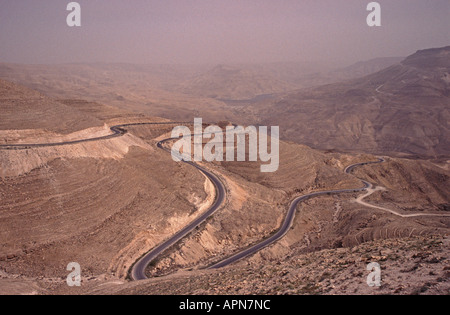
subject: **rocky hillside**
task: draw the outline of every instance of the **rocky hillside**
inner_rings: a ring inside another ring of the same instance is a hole
[[[119,290],[117,294],[162,294],[166,292],[175,292],[175,294],[259,294],[263,295],[272,294],[305,295],[328,294],[332,295],[373,294],[390,294],[409,295],[432,294],[450,294],[450,267],[448,259],[450,253],[449,240],[438,238],[415,238],[409,239],[370,242],[351,249],[342,249],[326,250],[308,254],[295,254],[279,263],[265,263],[249,267],[242,266],[229,268],[220,272],[208,273],[204,272],[188,278],[180,275],[169,281],[152,280],[145,284]],[[378,262],[381,267],[381,287],[369,287],[366,282],[369,273],[366,269],[370,262]]]
[[[92,127],[100,127],[104,124],[99,120],[54,100],[38,92],[4,80],[0,80],[0,108],[1,112],[0,127],[0,131],[5,130],[28,130],[38,129],[58,133],[70,133]]]
[[[369,242],[350,249],[340,249],[326,250],[305,254],[293,254],[281,262],[256,264],[250,266],[240,265],[217,271],[207,271],[181,272],[170,277],[157,278],[139,283],[122,283],[111,280],[106,282],[90,281],[84,291],[93,294],[115,294],[124,295],[137,294],[160,295],[170,293],[182,295],[219,295],[223,294],[236,295],[324,295],[437,295],[450,295],[450,267],[448,259],[450,252],[450,243],[448,238],[436,237],[416,237],[394,240]],[[378,262],[381,267],[381,287],[371,287],[366,284],[369,273],[366,268],[370,262]],[[76,292],[63,286],[56,290],[59,294],[72,294]],[[28,282],[28,290],[32,290],[38,285]],[[49,293],[45,288],[40,288],[41,293]],[[80,289],[75,293],[83,294]],[[19,280],[13,284],[20,285]]]
[[[259,72],[254,69],[244,69],[237,67],[219,65],[211,70],[198,76],[191,80],[184,83],[181,90],[185,93],[217,99],[230,100],[244,100],[251,99],[259,95],[283,92],[295,89],[294,85],[288,83],[272,77],[266,73]]]
[[[403,153],[429,156],[450,155],[450,47],[420,51],[398,64],[376,73],[356,80],[304,90],[288,95],[271,104],[257,104],[246,111],[254,113],[252,118],[261,117],[261,123],[267,125],[280,125],[283,137],[290,140],[323,149],[353,150],[377,153]]]

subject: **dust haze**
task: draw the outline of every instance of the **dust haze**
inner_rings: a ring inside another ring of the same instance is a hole
[[[140,64],[200,64],[294,62],[314,63],[323,65],[342,66],[378,57],[406,56],[419,49],[444,46],[448,43],[450,3],[445,0],[422,1],[418,0],[380,1],[382,8],[382,28],[369,28],[366,23],[368,1],[364,0],[304,0],[300,1],[288,0],[277,1],[269,0],[189,0],[185,1],[171,0],[134,0],[131,6],[128,1],[118,0],[78,1],[82,9],[82,27],[69,29],[66,24],[66,2],[57,0],[34,1],[30,0],[7,1],[0,0],[0,39],[2,43],[0,58],[2,62],[34,64],[39,63],[65,63],[118,62]]]
[[[0,0],[0,295],[106,294],[185,295],[381,295],[450,294],[450,62],[449,23],[450,4],[449,0],[381,0],[381,26],[369,26],[368,0],[132,0],[80,0],[80,19],[69,20],[68,0]],[[195,155],[191,162],[174,160],[171,151],[179,140],[173,132],[184,126],[186,144],[178,153]],[[269,143],[278,167],[269,173],[262,172]],[[206,130],[236,130],[238,141],[226,141]],[[217,158],[212,161],[194,153],[215,151]],[[180,308],[176,303],[165,303],[168,312]],[[238,126],[260,130],[256,137]],[[268,138],[264,128],[277,130]],[[250,158],[257,148],[259,159]],[[227,152],[227,159],[221,159],[220,152]]]

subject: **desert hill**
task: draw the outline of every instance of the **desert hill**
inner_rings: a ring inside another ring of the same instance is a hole
[[[301,76],[299,72],[291,78],[295,81],[291,81],[301,87],[306,88],[323,85],[337,83],[348,80],[360,78],[380,71],[385,69],[400,62],[405,58],[402,57],[382,57],[365,61],[361,61],[347,66],[336,69],[328,69],[317,72],[306,73]]]
[[[1,109],[0,130],[15,130],[38,129],[44,129],[51,132],[64,133],[69,133],[92,127],[100,127],[104,125],[101,121],[52,99],[38,92],[0,79],[0,103]]]
[[[338,80],[340,81],[353,79],[358,78],[372,74],[380,71],[399,63],[405,59],[402,57],[384,57],[380,58],[377,58],[366,61],[362,61],[346,67],[336,70],[330,72],[330,76],[336,81]]]
[[[282,81],[263,73],[250,69],[245,69],[229,66],[219,65],[211,70],[185,83],[182,87],[182,91],[188,94],[204,96],[215,99],[236,100],[242,100],[251,99],[259,95],[277,93],[295,89],[294,85]]]
[[[119,285],[111,281],[102,285],[92,285],[89,290],[90,294],[147,295],[158,295],[170,292],[181,295],[220,295],[225,292],[231,295],[378,295],[432,295],[449,294],[450,286],[447,280],[450,275],[445,261],[450,252],[450,243],[448,238],[435,238],[415,237],[405,239],[376,241],[368,242],[350,249],[343,248],[319,251],[311,253],[294,253],[279,262],[261,262],[248,265],[234,266],[218,272],[210,271],[181,272],[171,277],[169,282],[167,278],[156,278],[140,283],[130,283]],[[382,260],[382,288],[372,288],[367,285],[366,280],[368,273],[364,272],[369,262],[375,259]],[[67,293],[66,289],[59,293]]]
[[[170,127],[137,126],[129,128],[128,134],[120,138],[56,148],[42,148],[19,151],[0,151],[0,163],[9,175],[0,177],[0,215],[1,237],[0,274],[1,292],[36,293],[92,293],[100,289],[103,293],[134,290],[136,286],[127,284],[127,273],[131,265],[144,253],[180,229],[207,207],[214,197],[214,193],[203,176],[190,166],[173,162],[168,154],[156,148],[156,143],[170,132]],[[197,280],[198,270],[271,234],[281,223],[291,198],[308,192],[326,189],[355,187],[362,184],[355,177],[343,172],[346,165],[376,158],[369,155],[353,155],[318,151],[296,143],[281,142],[280,170],[274,174],[261,174],[258,163],[216,163],[204,165],[220,177],[227,188],[228,196],[224,208],[161,257],[147,270],[150,275],[166,275],[178,270],[195,269],[188,275]],[[442,235],[448,232],[448,217],[400,218],[380,210],[366,208],[354,202],[357,194],[342,196],[327,196],[301,205],[292,228],[285,239],[237,265],[234,275],[254,273],[265,265],[265,278],[272,279],[277,287],[268,287],[269,292],[286,292],[287,286],[278,283],[278,267],[281,260],[291,262],[288,258],[312,252],[335,260],[343,253],[336,248],[350,248],[361,243],[422,235],[427,243],[429,235]],[[387,164],[364,167],[357,172],[358,176],[383,185],[388,190],[371,195],[369,202],[396,210],[400,213],[448,213],[448,165],[388,158]],[[133,117],[131,113],[109,111],[102,104],[67,100],[60,102],[105,123],[117,121],[123,114],[125,122],[157,119],[149,117]],[[74,291],[65,284],[66,264],[75,260],[82,265],[84,280],[82,288]],[[207,272],[207,279],[221,280],[225,272]],[[178,283],[178,278],[164,277],[169,289]],[[223,289],[225,293],[232,293],[234,284],[227,278],[230,287]],[[153,290],[150,282],[141,292]],[[357,259],[351,254],[348,259]]]
[[[267,125],[280,125],[284,138],[323,149],[353,150],[378,153],[396,153],[400,152],[414,155],[435,156],[450,154],[450,108],[450,47],[420,51],[398,64],[376,73],[359,79],[299,91],[285,96],[269,105],[256,104],[246,110],[254,114],[252,118],[262,117],[260,123]]]
[[[206,184],[205,178],[193,168],[175,163],[166,153],[155,149],[155,138],[170,131],[170,126],[129,127],[129,133],[117,138],[61,146],[41,147],[19,150],[0,150],[0,281],[7,275],[13,274],[32,277],[58,277],[69,261],[77,261],[93,274],[126,274],[129,267],[139,256],[178,228],[208,205],[214,193]],[[27,143],[53,143],[65,140],[79,140],[112,133],[108,127],[118,123],[165,121],[164,119],[140,115],[100,104],[74,100],[54,100],[35,91],[1,80],[1,93],[0,110],[2,117],[0,136],[2,143],[12,144],[23,141]],[[188,179],[191,183],[184,189],[185,182],[172,182],[171,178],[177,176]]]
[[[187,120],[198,116],[201,111],[204,118],[214,122],[223,119],[233,120],[233,116],[223,103],[217,100],[199,96],[184,94],[180,89],[181,84],[206,70],[202,66],[195,67],[183,66],[154,65],[110,64],[73,64],[51,65],[30,65],[0,64],[0,78],[19,84],[40,92],[54,99],[78,99],[105,104],[137,113],[142,113],[152,116],[164,117],[176,120]]]
[[[168,126],[131,126],[123,137],[60,147],[45,147],[23,150],[0,150],[0,292],[33,293],[163,293],[174,292],[215,293],[217,288],[223,293],[322,293],[355,290],[350,282],[363,274],[366,261],[373,260],[389,263],[389,287],[384,287],[382,293],[394,293],[411,273],[422,280],[436,283],[424,286],[433,292],[444,292],[449,288],[440,286],[439,279],[446,276],[443,257],[448,256],[448,242],[443,236],[449,232],[450,178],[447,158],[436,162],[386,157],[386,163],[357,168],[353,175],[343,173],[346,166],[375,159],[374,155],[336,152],[332,148],[372,152],[440,153],[448,135],[447,57],[448,48],[419,52],[401,63],[360,79],[290,93],[274,103],[270,100],[245,106],[247,117],[240,112],[239,118],[251,123],[280,124],[286,138],[328,150],[318,150],[294,142],[280,141],[280,170],[273,174],[261,174],[258,163],[203,163],[223,181],[227,191],[225,207],[160,257],[148,268],[147,273],[161,278],[138,284],[128,283],[128,270],[138,258],[179,230],[208,208],[214,198],[214,190],[206,178],[190,165],[173,162],[169,155],[156,147],[158,141],[167,137],[172,129]],[[81,66],[79,81],[70,83],[69,77],[62,81],[55,99],[9,82],[3,83],[0,111],[9,114],[0,140],[11,144],[20,139],[48,141],[90,136],[107,132],[112,124],[165,120],[94,102],[70,99],[70,84],[82,86],[76,93],[82,95],[91,82]],[[319,197],[299,205],[293,226],[284,239],[225,270],[211,271],[198,270],[272,235],[280,225],[293,198],[314,191],[358,187],[362,184],[354,175],[374,183],[377,187],[364,200],[372,206],[364,205],[358,193]],[[74,291],[65,284],[67,263],[80,262],[83,273],[83,286]],[[98,84],[96,92],[134,87],[133,93],[143,88],[134,86],[139,71],[135,69],[127,86]],[[39,81],[45,76],[62,75],[59,71],[49,74],[37,69],[33,80]],[[418,263],[432,265],[425,275],[414,269]],[[409,281],[412,287],[401,289],[408,293],[425,288]],[[412,88],[420,91],[413,99],[407,91]],[[192,285],[183,292],[187,277]],[[16,117],[13,110],[16,102],[20,109]],[[173,107],[167,107],[167,113],[176,114]],[[397,262],[411,269],[404,272]],[[48,85],[48,92],[55,82],[53,78]],[[428,130],[438,130],[437,137]],[[67,123],[58,124],[62,116]],[[180,274],[163,277],[180,270]],[[197,98],[187,98],[186,104]]]
[[[180,65],[144,65],[99,63],[87,64],[37,65],[6,64],[0,62],[0,78],[31,88],[55,99],[79,99],[106,104],[122,109],[175,120],[190,120],[201,115],[207,121],[236,120],[244,115],[251,117],[243,107],[260,100],[259,96],[263,96],[351,79],[370,74],[391,65],[398,59],[394,58],[378,58],[336,70],[324,65],[309,63],[284,63],[186,66]]]

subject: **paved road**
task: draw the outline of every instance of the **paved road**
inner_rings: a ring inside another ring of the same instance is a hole
[[[196,168],[201,172],[212,182],[215,187],[216,193],[216,197],[213,204],[208,211],[207,211],[187,226],[167,240],[155,248],[135,263],[131,271],[132,280],[142,280],[147,279],[145,271],[149,264],[163,252],[175,244],[191,232],[219,209],[225,200],[226,194],[225,188],[221,181],[215,175],[196,164],[191,162],[184,162]],[[117,125],[110,128],[112,134],[99,137],[69,141],[52,143],[30,144],[16,144],[0,145],[0,150],[24,150],[42,147],[50,147],[70,145],[89,142],[111,139],[125,135],[128,131],[124,128],[135,126],[150,125],[190,125],[193,123],[183,122],[154,122],[150,123],[136,123]],[[174,139],[174,137],[161,141],[157,144],[158,148],[162,149],[170,153],[170,150],[164,148],[163,144]]]
[[[155,248],[135,263],[131,271],[131,276],[133,280],[143,280],[147,279],[145,272],[147,268],[159,255],[178,242],[190,233],[197,227],[204,222],[220,208],[225,199],[226,195],[225,189],[223,184],[215,175],[196,164],[191,162],[183,162],[191,165],[196,168],[201,172],[214,184],[216,191],[216,198],[211,208],[183,229]],[[364,187],[360,188],[317,192],[296,198],[291,204],[288,213],[282,226],[274,235],[259,243],[212,266],[208,269],[217,269],[227,266],[253,254],[278,241],[288,233],[293,223],[298,205],[306,200],[320,196],[347,193],[354,193],[364,191],[373,186],[370,183],[362,180]],[[122,136],[128,132],[124,128],[133,126],[146,125],[185,125],[191,123],[175,122],[156,122],[152,123],[139,123],[118,125],[111,127],[112,134],[105,136],[79,140],[55,143],[35,144],[0,145],[0,150],[20,150],[41,147],[48,147],[68,145],[109,139]],[[345,169],[345,173],[350,174],[356,167],[385,162],[385,160],[381,158],[377,161],[351,165]],[[163,144],[176,139],[170,138],[161,141],[157,144],[158,148],[171,152],[163,146]]]
[[[291,204],[284,222],[280,229],[272,236],[255,245],[232,256],[208,268],[209,269],[217,269],[225,267],[247,257],[252,255],[265,248],[275,243],[284,237],[289,231],[293,224],[298,205],[305,201],[319,196],[340,194],[345,193],[355,193],[367,190],[367,189],[372,187],[372,184],[366,181],[362,180],[364,187],[352,189],[332,190],[313,193],[296,198]],[[382,163],[386,161],[380,157],[378,161],[364,163],[360,163],[348,166],[344,172],[350,174],[356,167],[372,164]]]
[[[120,137],[128,132],[123,128],[135,126],[150,125],[190,125],[193,123],[179,122],[150,122],[148,123],[135,123],[119,125],[114,126],[110,128],[112,134],[109,135],[92,138],[69,141],[52,143],[30,144],[12,144],[10,145],[6,144],[0,145],[0,150],[23,150],[42,147],[50,147],[70,145],[89,142],[104,140]]]
[[[216,192],[216,197],[212,207],[203,214],[187,226],[151,251],[142,258],[132,267],[131,274],[132,279],[136,281],[148,279],[145,273],[147,268],[159,255],[178,242],[193,231],[193,230],[204,222],[219,210],[226,197],[226,191],[222,182],[212,173],[192,162],[183,162],[191,165],[196,168],[201,172],[214,184]],[[164,143],[180,138],[170,138],[159,142],[156,146],[168,152],[172,152],[168,149],[164,148]]]

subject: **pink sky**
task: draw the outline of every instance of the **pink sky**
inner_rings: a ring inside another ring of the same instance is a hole
[[[393,0],[378,1],[382,6],[382,28],[369,28],[366,23],[368,0],[108,0],[80,0],[82,11],[82,27],[69,29],[66,24],[66,5],[71,1],[57,0],[0,0],[0,62],[35,63],[96,62],[159,63],[173,64],[196,63],[248,63],[296,61],[326,62],[337,65],[346,65],[358,61],[387,56],[406,56],[420,49],[450,45],[450,0]]]

